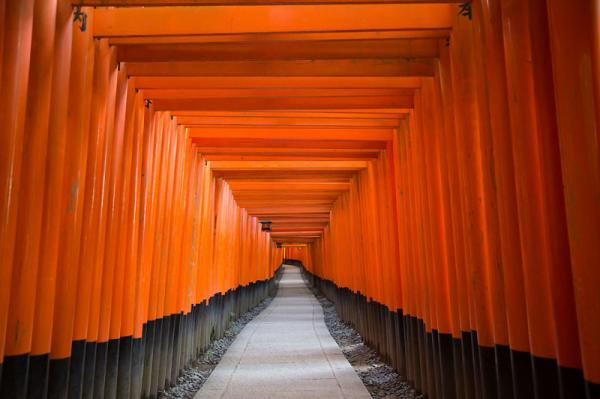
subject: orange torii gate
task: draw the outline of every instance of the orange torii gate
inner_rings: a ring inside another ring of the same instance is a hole
[[[600,47],[598,5],[593,0],[475,0],[464,3],[428,0],[0,0],[0,397],[107,398],[154,397],[226,327],[230,312],[242,312],[269,294],[283,258],[300,261],[313,280],[357,328],[416,389],[432,398],[595,398],[600,396],[600,161]],[[270,231],[262,231],[260,222],[270,222]]]

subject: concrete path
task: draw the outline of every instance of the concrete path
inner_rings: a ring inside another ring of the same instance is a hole
[[[295,398],[340,398],[367,399],[371,397],[367,390],[329,333],[324,321],[322,309],[319,303],[303,282],[299,268],[292,266],[284,266],[284,273],[280,283],[278,294],[269,306],[243,329],[194,399],[233,398],[261,399],[268,398],[280,399]]]

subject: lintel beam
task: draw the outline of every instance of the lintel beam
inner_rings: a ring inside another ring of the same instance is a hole
[[[289,191],[301,191],[338,192],[347,191],[350,187],[349,183],[321,183],[297,181],[291,181],[287,182],[283,181],[277,182],[256,182],[232,181],[228,183],[236,196],[235,191]]]
[[[291,127],[347,127],[351,128],[362,127],[369,127],[392,128],[400,126],[400,118],[358,119],[360,118],[330,118],[274,117],[177,117],[177,123],[189,127],[216,126],[222,126],[233,127],[238,126]]]
[[[130,45],[121,45],[117,47],[117,58],[119,62],[207,61],[268,60],[332,59],[395,58],[433,58],[439,56],[439,39],[433,38],[424,39],[356,40],[347,40],[341,41],[333,40],[297,41],[292,43],[284,41],[274,41],[215,43],[183,43]]]
[[[116,45],[175,44],[229,43],[251,42],[286,42],[291,45],[301,41],[311,41],[334,40],[338,41],[359,40],[382,40],[405,39],[441,39],[450,37],[451,29],[397,29],[384,31],[378,30],[356,31],[312,32],[279,32],[257,33],[222,34],[177,35],[171,36],[136,36],[114,37],[109,38],[109,44]]]
[[[330,4],[340,3],[341,4],[416,4],[439,3],[457,3],[457,0],[70,0],[73,6],[115,7],[150,7],[173,6],[198,6],[235,5],[239,6],[248,5],[307,5]]]
[[[353,97],[376,96],[400,96],[413,95],[415,90],[408,88],[223,88],[205,89],[146,89],[142,91],[145,98],[154,99],[178,99],[213,98],[254,98],[273,97],[277,98],[296,97]]]
[[[278,161],[295,160],[318,161],[349,160],[361,160],[365,161],[378,158],[376,153],[360,153],[356,155],[349,155],[341,153],[342,154],[282,154],[240,155],[205,155],[205,159],[212,161]]]
[[[341,150],[345,151],[350,150],[364,150],[369,151],[386,149],[386,141],[374,139],[334,139],[319,140],[315,139],[311,140],[300,137],[286,139],[274,136],[262,138],[226,137],[191,137],[196,146],[198,152],[202,153],[205,148],[215,149],[215,147],[234,148],[257,148],[262,151],[265,148],[274,148],[287,149],[291,151],[299,151],[306,150],[311,151],[315,149],[324,150]],[[195,128],[188,129],[192,135]]]
[[[155,111],[200,110],[223,110],[236,111],[263,110],[334,109],[342,107],[350,109],[380,108],[413,108],[415,98],[411,95],[399,95],[397,96],[366,96],[344,97],[271,97],[253,98],[249,97],[239,98],[185,98],[159,99],[153,100],[153,106]]]
[[[452,21],[456,13],[456,8],[449,4],[379,4],[375,5],[361,4],[320,4],[318,5],[253,5],[249,6],[231,5],[216,7],[158,7],[98,8],[94,11],[94,36],[99,37],[128,36],[151,36],[174,35],[293,32],[348,31],[412,29],[446,29],[452,27]]]
[[[295,171],[314,170],[322,171],[355,170],[363,169],[368,166],[368,162],[364,161],[213,161],[210,168],[214,171],[223,171],[254,170],[259,171],[278,170],[276,171],[285,170]]]
[[[276,141],[281,140],[311,141],[316,140],[320,141],[327,140],[334,141],[338,140],[363,141],[391,141],[393,138],[393,129],[387,128],[344,128],[340,129],[330,128],[308,128],[302,129],[301,134],[296,130],[278,127],[233,127],[229,128],[219,127],[220,128],[192,128],[188,129],[189,137],[193,139],[207,139],[211,138],[230,139],[243,139],[272,140]]]
[[[281,88],[344,88],[348,89],[365,88],[383,88],[387,89],[400,88],[419,88],[422,84],[422,79],[418,77],[394,76],[372,76],[356,77],[340,76],[336,77],[328,76],[247,76],[243,77],[235,76],[141,76],[134,77],[130,78],[134,87],[141,89],[232,89]]]
[[[230,77],[241,76],[269,77],[273,76],[308,77],[420,77],[432,77],[434,73],[434,67],[433,58],[379,58],[375,59],[329,59],[256,61],[252,60],[232,61],[185,61],[163,62],[135,62],[127,63],[127,73],[131,76],[185,76],[189,77],[198,76]]]

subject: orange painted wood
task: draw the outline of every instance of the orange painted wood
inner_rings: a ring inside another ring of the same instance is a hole
[[[24,132],[23,160],[27,161],[28,166],[22,170],[20,192],[21,202],[18,209],[16,236],[13,265],[13,276],[18,278],[12,282],[6,345],[6,354],[11,355],[27,353],[31,351],[40,354],[49,353],[52,327],[52,312],[35,312],[37,303],[52,306],[53,298],[47,295],[48,286],[53,286],[53,270],[46,270],[38,266],[45,261],[39,258],[42,232],[44,193],[44,181],[46,174],[46,157],[49,139],[48,134],[52,96],[52,67],[43,64],[46,60],[54,58],[54,38],[57,8],[56,2],[38,2],[34,3],[34,28],[32,34],[31,67],[28,85],[28,93]],[[52,284],[39,284],[41,289],[37,297],[31,295],[38,285],[38,280],[42,283],[48,280]]]
[[[154,247],[153,242],[155,231],[155,215],[159,172],[158,167],[161,154],[159,153],[161,141],[160,141],[153,112],[147,109],[144,113],[144,136],[142,148],[141,172],[143,176],[141,182],[140,203],[139,252],[138,257],[135,261],[137,266],[139,276],[137,280],[134,319],[134,338],[142,338],[143,326],[147,319],[150,291],[150,285],[152,280]]]
[[[75,336],[74,327],[78,288],[79,257],[81,229],[88,143],[87,125],[89,121],[89,108],[91,100],[92,64],[88,62],[88,56],[93,51],[89,35],[73,36],[70,11],[63,2],[59,2],[57,26],[57,58],[54,66],[59,72],[55,72],[60,81],[55,81],[54,88],[62,87],[62,92],[55,92],[56,101],[64,101],[59,109],[53,109],[54,117],[60,115],[66,118],[66,126],[59,126],[53,135],[58,138],[61,130],[66,129],[66,134],[60,147],[55,149],[54,160],[49,158],[47,162],[47,170],[53,169],[48,178],[45,201],[51,203],[49,196],[55,197],[53,206],[47,208],[44,222],[47,227],[45,231],[46,239],[44,257],[40,264],[40,271],[45,270],[39,275],[36,311],[36,323],[40,323],[46,318],[48,328],[35,328],[39,334],[34,341],[32,353],[45,354],[50,353],[51,343],[55,355],[62,358],[69,355],[72,341]],[[64,179],[61,175],[59,159],[64,156]],[[71,143],[75,151],[66,153],[65,149],[66,143]],[[80,107],[79,111],[68,114],[66,109],[74,109]],[[61,284],[57,284],[57,276],[60,271],[62,278]],[[78,334],[79,340],[86,337]],[[51,177],[52,173],[57,173],[56,177]],[[64,94],[68,86],[68,94]],[[59,240],[62,232],[63,239]],[[87,86],[88,92],[84,92]]]
[[[600,383],[600,345],[595,338],[600,330],[597,317],[592,316],[600,301],[597,288],[600,280],[597,265],[599,261],[598,245],[600,222],[600,215],[596,200],[600,191],[598,134],[600,123],[600,88],[598,72],[598,42],[598,5],[587,1],[577,3],[574,8],[564,15],[566,5],[552,0],[547,3],[551,55],[554,89],[554,97],[556,101],[557,123],[561,162],[572,274],[577,315],[577,321],[583,367],[586,378],[595,383]],[[570,76],[571,85],[567,85],[566,76]]]
[[[94,185],[87,180],[87,170],[90,165],[91,160],[88,156],[88,151],[94,151],[94,160],[96,156],[94,146],[97,140],[96,136],[90,137],[89,130],[91,123],[91,107],[93,96],[95,51],[93,39],[89,33],[80,35],[73,35],[71,64],[71,79],[69,85],[69,108],[79,111],[69,114],[67,121],[68,131],[71,135],[69,141],[75,149],[73,156],[67,157],[65,169],[64,189],[71,194],[64,197],[66,213],[62,223],[66,232],[65,238],[61,243],[60,253],[69,252],[68,262],[75,262],[78,269],[75,306],[72,310],[73,314],[73,340],[85,340],[87,336],[89,313],[92,291],[92,277],[94,270],[94,261],[87,260],[87,267],[82,267],[82,257],[83,251],[90,243],[83,239],[85,233],[87,239],[89,232],[84,230],[86,213],[91,195],[86,189]],[[74,244],[72,251],[63,249]],[[91,217],[96,222],[97,218]],[[95,230],[93,234],[99,233]]]
[[[385,89],[402,88],[416,88],[420,86],[421,78],[392,76],[380,77],[366,76],[362,77],[332,76],[249,76],[242,77],[230,76],[213,76],[209,77],[203,76],[140,76],[131,78],[136,88],[145,89],[243,89],[269,88],[273,89],[282,88],[330,88],[337,89],[381,88]]]
[[[522,258],[520,246],[512,245],[513,238],[518,236],[519,229],[517,211],[515,183],[515,171],[512,151],[511,147],[512,139],[504,133],[510,129],[508,121],[503,115],[508,114],[508,100],[506,95],[493,95],[493,93],[506,93],[507,87],[507,82],[502,32],[501,9],[499,1],[490,1],[482,4],[481,14],[482,22],[482,30],[485,42],[484,50],[486,58],[489,109],[491,130],[494,152],[494,167],[497,185],[497,198],[499,223],[500,246],[502,257],[504,286],[508,339],[511,348],[524,352],[529,350],[529,340],[527,332],[527,320],[524,289],[522,277]]]
[[[455,128],[459,152],[459,178],[461,182],[464,211],[463,218],[466,249],[466,283],[473,288],[470,292],[472,296],[470,303],[471,328],[478,330],[478,341],[481,345],[490,346],[494,345],[491,316],[491,303],[488,295],[489,281],[485,276],[490,266],[490,243],[492,239],[487,231],[490,216],[486,209],[488,201],[493,200],[486,191],[487,177],[482,168],[484,158],[482,142],[482,128],[478,117],[467,117],[467,115],[477,115],[477,99],[474,48],[471,28],[466,19],[458,20],[454,33],[456,40],[462,44],[450,49],[454,97],[457,109],[466,110],[455,114]],[[470,55],[466,59],[460,55],[465,52]]]
[[[299,60],[279,60],[257,61],[252,60],[232,61],[188,61],[160,62],[134,62],[128,63],[131,75],[142,77],[160,77],[164,76],[191,77],[204,75],[222,77],[254,76],[263,77],[278,77],[285,76],[308,77],[355,77],[406,77],[411,78],[427,76],[432,76],[432,58],[366,58],[364,59],[321,59]]]
[[[2,132],[0,139],[0,251],[4,255],[0,261],[0,358],[4,358],[10,295],[13,276],[13,265],[20,183],[26,109],[27,91],[31,50],[34,0],[28,0],[20,2],[9,2],[4,7],[3,44],[2,65],[0,69],[0,86],[3,94],[0,98],[0,128]]]
[[[164,207],[166,184],[166,174],[169,168],[167,155],[169,154],[170,138],[173,136],[163,128],[165,127],[164,121],[167,116],[167,114],[153,114],[155,134],[157,135],[157,160],[155,164],[156,172],[155,194],[156,207],[153,211],[154,227],[151,231],[158,232],[163,229],[165,207]],[[153,257],[149,294],[148,314],[147,319],[152,321],[163,316],[158,313],[158,296],[160,284],[160,262],[162,254],[162,235],[153,238],[152,242],[148,244],[154,247],[149,251],[152,251]]]
[[[233,43],[275,41],[289,42],[291,44],[298,41],[349,40],[396,39],[442,39],[449,36],[451,29],[446,28],[438,29],[394,29],[382,31],[378,30],[344,31],[300,32],[284,32],[220,34],[179,35],[173,36],[141,36],[109,37],[109,43],[118,45],[169,44],[223,43]]]
[[[115,55],[113,50],[110,69],[111,78],[110,93],[106,117],[106,131],[108,135],[114,136],[112,146],[112,157],[110,165],[110,179],[108,187],[105,246],[101,249],[104,251],[101,280],[98,325],[97,342],[107,342],[110,338],[110,330],[113,292],[117,251],[119,240],[118,234],[120,225],[119,220],[120,210],[119,201],[123,186],[123,165],[125,141],[124,126],[124,118],[126,103],[126,76],[125,71],[117,71]],[[121,120],[116,120],[118,115]]]
[[[149,44],[124,45],[119,47],[118,58],[120,62],[162,62],[214,60],[228,61],[252,59],[254,60],[347,59],[379,58],[383,59],[404,58],[432,58],[438,55],[438,39],[434,38],[428,39],[390,39],[385,41],[377,40],[345,40],[341,42],[334,40],[328,40],[296,41],[292,43],[285,41],[268,41],[229,43],[183,44],[178,43],[153,45]]]
[[[377,129],[360,128],[352,129],[346,129],[308,128],[302,130],[302,135],[299,135],[296,131],[285,128],[264,128],[242,127],[234,127],[230,128],[190,128],[190,136],[194,141],[205,138],[237,139],[274,141],[272,140],[295,140],[299,141],[312,140],[341,140],[386,141],[390,139],[392,130],[387,128]],[[334,146],[336,141],[331,141]]]
[[[409,88],[398,88],[394,89],[378,88],[365,88],[349,89],[331,88],[321,89],[295,88],[283,89],[279,88],[257,89],[232,89],[221,88],[217,89],[145,89],[143,92],[145,97],[151,99],[175,99],[226,98],[261,98],[265,97],[283,99],[281,98],[298,97],[304,98],[309,97],[387,97],[410,96],[415,91]]]
[[[337,114],[330,117],[314,117],[299,115],[295,117],[283,117],[276,115],[268,117],[255,117],[233,116],[229,117],[209,116],[179,116],[177,119],[178,123],[190,128],[206,126],[212,127],[225,126],[280,126],[289,128],[296,127],[325,127],[327,126],[339,128],[368,127],[396,127],[402,118],[336,118]]]
[[[556,340],[556,354],[559,365],[578,369],[582,367],[575,306],[574,290],[571,269],[565,205],[565,199],[562,195],[564,188],[560,164],[560,153],[557,120],[552,114],[557,107],[553,95],[554,90],[551,65],[551,55],[550,40],[548,36],[548,16],[546,12],[530,13],[530,25],[532,41],[535,92],[539,131],[540,163],[543,170],[542,180],[543,184],[543,201],[540,205],[548,210],[544,215],[546,250],[548,254],[548,274],[552,296],[551,300]],[[544,2],[532,0],[531,8],[543,8]]]
[[[187,313],[213,296],[271,277],[284,257],[301,260],[309,271],[404,316],[403,375],[428,397],[441,397],[451,376],[458,397],[510,397],[523,387],[515,356],[533,356],[531,391],[543,391],[545,374],[559,380],[555,395],[569,396],[568,384],[583,390],[586,382],[600,382],[598,243],[599,148],[600,100],[598,6],[591,1],[568,3],[552,0],[485,0],[472,2],[472,19],[458,15],[457,3],[427,1],[340,2],[251,0],[225,4],[220,0],[84,0],[89,27],[82,33],[70,1],[0,1],[0,362],[15,360],[5,355],[49,355],[54,360],[68,360],[74,340],[100,344],[126,337],[142,338],[148,322]],[[451,371],[434,358],[442,341],[428,340],[435,335],[459,343]],[[147,390],[160,388],[147,374],[139,377]],[[271,232],[262,232],[260,222],[271,221]],[[541,371],[540,362],[561,367]],[[512,349],[513,363],[501,357]],[[166,370],[159,370],[159,380],[167,380]]]
[[[449,4],[391,4],[389,5],[349,5],[250,6],[192,7],[136,8],[98,8],[95,12],[94,35],[102,37],[111,36],[174,35],[264,32],[294,32],[354,30],[427,29],[450,28],[454,9]],[[204,23],[198,24],[201,19]]]
[[[90,131],[97,133],[91,136],[88,154],[89,159],[86,175],[86,190],[87,194],[84,212],[85,222],[83,228],[80,267],[89,270],[89,276],[86,272],[83,278],[90,279],[91,295],[90,303],[86,306],[85,302],[79,303],[76,310],[76,326],[81,319],[81,326],[74,331],[80,331],[87,327],[87,340],[97,342],[99,331],[101,296],[102,285],[107,225],[109,185],[113,153],[113,136],[107,133],[106,119],[109,112],[107,100],[113,98],[109,90],[115,88],[112,84],[111,63],[114,59],[114,53],[110,51],[108,44],[104,41],[95,41],[94,46],[94,56],[95,62],[90,121]],[[81,282],[80,290],[86,286]],[[87,319],[88,326],[84,325]]]
[[[347,0],[328,0],[323,3],[323,0],[288,0],[284,1],[262,0],[239,0],[236,2],[221,0],[73,0],[73,5],[106,6],[123,6],[127,7],[134,6],[182,6],[205,5],[222,5],[220,4],[232,5],[277,4],[323,4],[355,2],[360,4],[373,2],[378,4],[387,3],[395,3],[399,4],[406,3],[436,3],[453,2],[449,0],[363,0],[358,1],[354,0],[349,1]]]
[[[528,18],[528,5],[524,3],[509,2],[502,4],[503,26],[505,34],[505,49],[509,105],[515,169],[519,171],[516,175],[517,199],[523,262],[523,268],[531,351],[539,356],[550,357],[556,356],[555,333],[552,327],[553,318],[550,299],[551,295],[548,278],[540,279],[534,276],[548,276],[548,254],[544,248],[546,244],[544,234],[545,226],[541,203],[543,205],[542,190],[541,148],[538,141],[538,123],[536,119],[533,64],[526,62],[524,57],[530,57],[532,49],[530,25]],[[512,32],[511,36],[507,36],[509,25]]]
[[[214,152],[214,147],[221,147],[220,153],[224,151],[223,146],[227,152],[230,148],[242,147],[251,151],[264,151],[266,147],[270,150],[276,148],[280,151],[293,151],[304,152],[317,150],[338,151],[368,151],[381,150],[385,148],[385,141],[369,140],[365,139],[361,140],[335,140],[334,138],[326,140],[312,140],[301,137],[296,137],[289,139],[257,138],[230,138],[212,137],[200,138],[194,137],[196,129],[190,128],[193,141],[197,146],[198,151],[202,153],[203,148],[207,148]],[[332,129],[318,129],[319,134],[336,132]],[[289,130],[285,129],[282,133],[290,134]],[[371,130],[371,134],[375,133]]]
[[[109,91],[112,86],[110,81],[112,53],[105,41],[94,41],[94,64],[91,109],[89,130],[96,133],[91,136],[88,151],[88,162],[86,174],[86,200],[84,208],[84,223],[82,229],[82,243],[80,265],[82,273],[78,291],[83,294],[82,290],[89,286],[91,291],[89,305],[84,301],[78,302],[76,310],[76,337],[80,333],[85,335],[88,340],[93,342],[97,341],[99,329],[100,307],[104,258],[104,248],[106,237],[106,228],[108,208],[107,202],[113,152],[113,137],[106,132],[106,118],[108,111],[107,98],[111,98]]]
[[[69,145],[68,122],[70,69],[71,65],[73,32],[71,6],[59,1],[56,16],[55,50],[53,62],[52,98],[50,114],[48,151],[46,157],[46,166],[48,173],[45,180],[45,212],[43,221],[42,242],[40,253],[40,269],[48,270],[47,276],[51,281],[39,285],[39,289],[47,288],[48,301],[53,297],[54,312],[44,306],[40,309],[47,317],[53,314],[52,335],[50,359],[69,357],[71,351],[73,323],[78,267],[77,262],[61,262],[60,241],[63,224],[63,214],[67,196],[72,193],[64,190],[64,177],[67,164],[65,155]],[[46,345],[50,344],[50,333],[46,339]],[[62,277],[52,281],[53,274]],[[66,252],[70,255],[72,248],[66,248]]]

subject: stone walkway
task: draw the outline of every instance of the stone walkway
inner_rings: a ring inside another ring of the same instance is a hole
[[[236,398],[255,399],[271,398],[275,399],[300,398],[340,398],[367,399],[371,397],[367,390],[329,333],[324,321],[323,311],[319,303],[303,282],[299,268],[292,266],[284,266],[284,273],[280,283],[277,296],[268,307],[243,329],[194,399]]]

